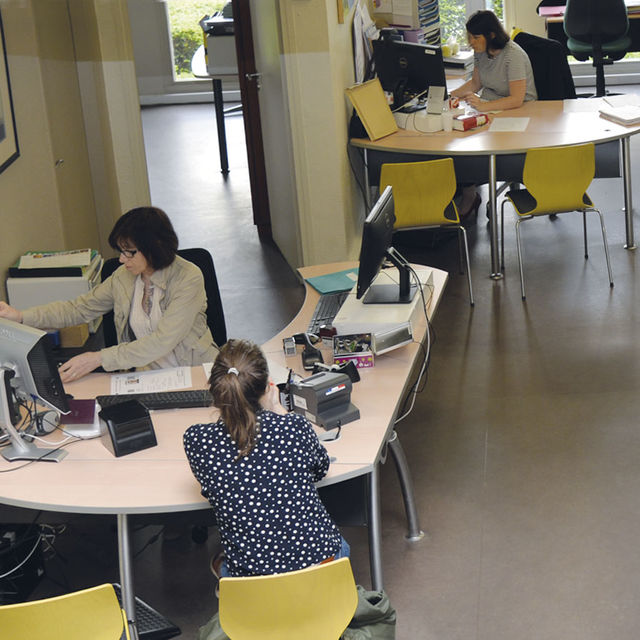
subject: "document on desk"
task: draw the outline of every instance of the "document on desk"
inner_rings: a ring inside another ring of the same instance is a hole
[[[111,395],[124,395],[134,393],[149,393],[173,390],[186,389],[192,386],[190,367],[178,367],[172,368],[127,373],[115,375],[111,377]]]
[[[586,98],[584,99],[568,99],[563,101],[563,113],[570,113],[593,112],[598,112],[599,109],[603,107],[603,102],[602,98]]]
[[[306,278],[307,282],[316,289],[319,293],[324,294],[337,293],[343,291],[347,291],[351,290],[357,281],[358,277],[358,268],[354,268],[319,276]]]
[[[522,132],[526,130],[529,123],[530,118],[526,117],[502,117],[498,118],[494,118],[489,127],[489,131],[494,132]]]

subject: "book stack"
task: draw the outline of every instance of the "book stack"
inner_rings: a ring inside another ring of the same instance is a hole
[[[9,276],[15,278],[54,277],[84,277],[88,279],[101,267],[102,260],[98,251],[89,249],[67,251],[31,251],[24,254],[9,268]]]
[[[599,112],[601,117],[622,125],[628,126],[640,124],[640,106],[631,104],[613,107],[612,106],[600,108]]]
[[[462,77],[465,81],[470,78],[473,73],[474,63],[473,51],[461,51],[453,56],[448,56],[443,58],[446,75],[450,77]]]
[[[441,36],[438,0],[418,0],[418,15],[419,25],[424,34],[423,44],[440,45],[441,41]]]

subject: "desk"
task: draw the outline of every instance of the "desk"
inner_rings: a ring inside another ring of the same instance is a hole
[[[491,118],[524,117],[531,118],[526,131],[517,133],[503,132],[490,132],[490,125],[468,132],[441,132],[426,134],[413,131],[402,130],[376,141],[365,139],[351,139],[351,145],[364,149],[367,196],[369,191],[368,153],[378,152],[386,162],[417,161],[431,156],[461,158],[479,158],[485,163],[489,187],[491,262],[490,277],[500,280],[497,216],[497,180],[520,182],[519,176],[497,176],[497,159],[525,153],[527,149],[551,146],[575,145],[587,142],[602,143],[618,141],[621,153],[626,227],[626,248],[635,249],[633,228],[630,162],[630,136],[640,132],[640,125],[625,127],[599,117],[597,110],[598,101],[589,99],[594,111],[566,113],[563,109],[563,101],[534,101],[526,103],[521,108],[500,112]],[[458,181],[464,181],[466,176],[458,174]]]
[[[200,495],[200,487],[192,475],[182,447],[182,433],[193,423],[211,421],[213,410],[209,408],[155,411],[152,416],[158,442],[158,446],[120,458],[114,458],[97,439],[67,445],[68,455],[61,463],[36,463],[2,476],[0,487],[0,503],[20,507],[72,513],[113,514],[117,519],[120,577],[125,609],[131,618],[132,638],[137,638],[134,616],[134,595],[128,523],[128,515],[210,509],[209,503]],[[325,443],[330,456],[337,458],[318,486],[333,484],[359,476],[367,476],[370,489],[368,504],[371,575],[374,589],[382,589],[381,526],[378,481],[378,466],[387,443],[397,463],[409,524],[409,534],[413,539],[421,536],[407,464],[393,424],[415,362],[420,358],[421,348],[413,343],[377,358],[375,368],[361,371],[362,380],[353,387],[352,400],[361,411],[361,420],[345,425],[339,440]],[[282,339],[306,328],[319,294],[307,286],[307,294],[300,312],[286,328],[263,346],[270,359],[301,371],[300,356],[285,359],[282,349]],[[94,373],[65,387],[75,398],[90,397],[109,392],[110,375]],[[446,271],[434,270],[434,290],[428,308],[429,318],[435,313],[447,279]],[[303,278],[353,267],[353,262],[300,269]],[[203,367],[194,367],[191,374],[194,387],[205,388],[206,382]],[[12,466],[0,458],[0,471]]]
[[[221,167],[221,173],[228,174],[229,170],[224,117],[226,113],[232,113],[242,110],[242,105],[232,107],[226,110],[223,107],[222,77],[232,77],[237,78],[238,73],[221,73],[213,75],[208,73],[205,58],[204,45],[201,45],[196,51],[192,59],[191,65],[193,75],[197,78],[212,78],[214,102]]]

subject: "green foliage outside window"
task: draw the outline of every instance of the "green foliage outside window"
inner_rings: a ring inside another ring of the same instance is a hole
[[[465,26],[467,18],[466,13],[466,2],[463,0],[439,0],[439,10],[442,35],[442,41],[446,42],[452,39],[462,45],[466,45],[466,31]],[[493,10],[499,19],[503,21],[503,0],[486,0],[486,7]]]
[[[226,0],[169,0],[167,2],[174,56],[175,72],[176,79],[180,80],[193,78],[191,71],[191,60],[198,47],[203,44],[203,33],[199,23],[200,19],[206,15],[213,15],[214,11],[221,10]]]

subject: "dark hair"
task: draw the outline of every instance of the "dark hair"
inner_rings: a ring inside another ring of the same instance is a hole
[[[117,220],[109,236],[109,244],[115,251],[120,251],[120,242],[129,241],[141,252],[154,270],[165,268],[174,261],[178,248],[178,238],[166,213],[158,207],[137,207],[127,212]]]
[[[209,381],[214,406],[218,408],[229,434],[238,447],[238,458],[248,455],[254,447],[259,427],[256,415],[261,408],[260,400],[267,388],[269,377],[268,365],[265,356],[257,345],[247,340],[230,339],[221,349],[213,365]]]
[[[466,23],[466,28],[467,32],[473,35],[481,35],[485,37],[487,44],[487,53],[489,49],[503,49],[510,39],[502,24],[494,13],[489,10],[478,10],[470,17]]]

